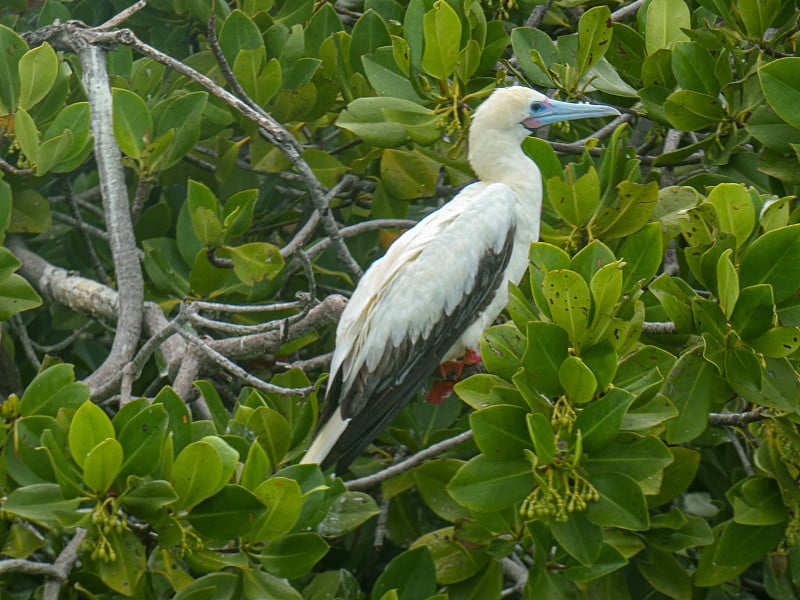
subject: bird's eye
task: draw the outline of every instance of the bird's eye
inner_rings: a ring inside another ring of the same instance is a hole
[[[532,112],[537,112],[543,109],[543,105],[542,103],[538,101],[535,101],[531,103],[530,108]]]

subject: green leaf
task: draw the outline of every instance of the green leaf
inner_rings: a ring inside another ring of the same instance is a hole
[[[610,9],[605,6],[598,6],[588,10],[581,16],[578,26],[578,44],[577,69],[579,76],[583,75],[603,57],[608,49],[612,36],[612,25]]]
[[[283,477],[273,477],[261,483],[255,490],[255,494],[269,509],[265,515],[254,524],[250,536],[254,541],[270,541],[278,538],[292,531],[301,513],[303,505],[303,493],[297,481]]]
[[[89,398],[90,389],[85,384],[74,382],[74,366],[69,364],[56,364],[38,374],[25,390],[21,399],[20,414],[24,416],[33,415],[46,415],[55,416],[61,407],[76,408]],[[69,391],[69,401],[65,401],[64,391]]]
[[[153,136],[153,122],[150,111],[142,98],[137,94],[129,90],[118,88],[112,88],[113,114],[113,124],[114,134],[122,152],[135,159],[140,158],[145,150],[147,144]]]
[[[564,182],[560,176],[547,179],[546,183],[547,195],[553,207],[566,222],[574,227],[583,227],[598,207],[600,200],[600,183],[598,173],[594,167],[590,167],[586,173],[573,182]]]
[[[573,347],[578,349],[580,340],[586,331],[591,304],[591,298],[589,288],[585,281],[579,274],[569,270],[554,270],[545,275],[543,283],[543,294],[548,303],[553,321],[567,332]]]
[[[475,575],[487,562],[489,557],[483,549],[472,544],[463,543],[456,538],[456,531],[454,527],[448,527],[424,534],[415,541],[412,547],[426,547],[430,553],[436,568],[436,581],[440,584],[449,585],[463,581]]]
[[[391,37],[385,23],[378,13],[373,10],[366,10],[359,18],[353,27],[351,36],[349,58],[350,65],[353,70],[363,72],[361,57],[374,53],[378,48],[392,45]]]
[[[762,386],[762,367],[760,361],[752,351],[742,348],[734,348],[727,351],[724,356],[724,363],[726,379],[733,390],[749,402],[760,403]]]
[[[526,77],[534,84],[545,87],[549,87],[553,85],[547,68],[542,68],[561,62],[555,45],[551,37],[544,31],[528,27],[516,27],[511,32],[511,38],[512,48]],[[533,54],[537,57],[536,62],[532,58]]]
[[[285,417],[276,411],[263,406],[256,409],[247,420],[247,425],[256,435],[265,450],[273,469],[277,468],[283,460],[290,447],[290,439],[291,433],[289,424]]]
[[[779,303],[793,295],[800,286],[800,229],[800,225],[792,225],[767,232],[754,241],[741,257],[739,275],[742,288],[763,283],[772,285],[775,303]]]
[[[159,404],[153,404],[136,413],[117,433],[117,438],[124,450],[125,459],[121,470],[120,477],[131,475],[146,476],[155,470],[161,459],[162,445],[167,434],[168,416],[164,406]]]
[[[757,351],[771,358],[779,358],[793,354],[800,346],[800,328],[796,327],[782,327],[778,326],[771,329],[762,335],[752,340],[749,340],[750,345]]]
[[[449,494],[446,487],[449,482],[463,463],[459,460],[451,459],[439,459],[424,463],[413,471],[413,482],[418,492],[427,506],[439,517],[449,522],[454,523],[462,519],[469,518],[470,514],[468,510],[459,505]]]
[[[720,86],[715,75],[715,63],[709,51],[696,42],[676,42],[672,49],[672,68],[680,88],[713,96],[719,94]]]
[[[264,549],[260,556],[261,563],[269,572],[279,577],[296,578],[308,574],[316,563],[327,554],[329,546],[318,534],[310,532],[292,534],[275,541]]]
[[[750,195],[743,184],[723,183],[714,187],[709,194],[707,201],[714,205],[720,229],[735,236],[737,248],[741,246],[749,237],[756,223],[755,209]]]
[[[16,33],[5,25],[0,25],[0,81],[4,82],[4,86],[0,86],[0,116],[14,113],[17,107],[19,86],[20,82],[18,64],[21,58],[28,49],[27,43]]]
[[[186,201],[191,219],[192,227],[196,237],[205,246],[215,248],[222,244],[223,240],[219,201],[211,190],[203,183],[190,179],[188,185]]]
[[[608,444],[616,437],[626,413],[634,399],[633,395],[621,388],[613,388],[601,398],[589,404],[578,415],[574,427],[582,432],[583,448],[589,453],[599,450]]]
[[[82,466],[84,471],[83,478],[87,486],[98,494],[106,494],[121,468],[123,459],[123,450],[121,444],[113,438],[108,438],[96,445],[86,456]]]
[[[20,107],[15,114],[14,124],[16,139],[22,152],[27,159],[31,166],[38,165],[40,158],[40,146],[41,148],[40,134],[34,121],[27,111]]]
[[[53,483],[42,483],[17,488],[10,493],[3,505],[3,511],[43,525],[48,526],[59,524],[66,526],[77,523],[83,515],[78,512],[80,498],[64,499],[60,486]]]
[[[731,324],[741,338],[751,343],[753,339],[767,334],[775,322],[775,310],[772,285],[760,284],[742,289],[730,320]],[[782,351],[787,350],[784,346]]]
[[[517,458],[523,456],[523,450],[532,448],[525,424],[526,411],[518,407],[509,405],[496,405],[479,410],[470,414],[470,426],[473,431],[476,445],[484,454],[497,457]]]
[[[568,399],[575,404],[584,404],[590,401],[594,395],[597,387],[597,380],[589,367],[578,356],[568,356],[561,364],[559,371],[559,378],[562,386]]]
[[[106,536],[110,548],[116,559],[112,561],[92,560],[90,556],[85,558],[87,571],[101,579],[103,583],[114,591],[128,597],[134,596],[139,580],[145,575],[146,555],[145,548],[134,533],[124,528],[121,532],[112,531]]]
[[[586,566],[591,566],[599,556],[602,548],[603,533],[601,528],[588,520],[586,514],[581,512],[575,512],[570,514],[566,522],[562,522],[551,520],[550,525],[553,536],[560,546],[580,563]]]
[[[184,94],[171,96],[160,102],[153,107],[152,115],[154,134],[149,136],[150,139],[159,138],[169,134],[174,130],[174,136],[168,150],[157,160],[152,160],[150,165],[152,169],[164,170],[176,164],[192,149],[199,139],[201,127],[201,119],[207,103],[208,94],[204,92],[193,92]]]
[[[610,444],[595,450],[588,450],[589,456],[583,459],[582,464],[591,474],[608,473],[622,473],[637,482],[644,488],[653,479],[658,485],[661,480],[661,472],[674,461],[669,449],[661,440],[654,436],[641,436],[628,434],[620,436]]]
[[[752,40],[760,42],[763,38],[765,32],[774,22],[776,18],[783,9],[782,3],[778,0],[739,0],[737,7],[748,36]]]
[[[325,537],[340,537],[355,530],[373,517],[379,514],[380,510],[374,499],[365,493],[349,491],[337,498],[324,518],[317,526],[317,533]]]
[[[206,442],[194,442],[185,447],[176,458],[172,470],[172,482],[179,499],[176,505],[176,509],[189,510],[204,500],[211,497],[221,489],[220,482],[223,470],[223,462],[217,450],[210,444]]]
[[[455,500],[461,505],[478,512],[492,512],[511,506],[528,495],[535,485],[530,463],[527,459],[496,458],[483,455],[478,455],[463,465],[453,478],[448,486],[448,490]]]
[[[529,269],[530,275],[530,286],[534,301],[537,307],[542,314],[549,317],[550,313],[549,305],[542,291],[544,279],[548,272],[557,269],[568,269],[570,265],[570,257],[565,251],[550,244],[541,242],[533,242],[530,246],[529,255],[530,265]]]
[[[604,473],[590,476],[589,479],[601,495],[599,502],[589,502],[586,515],[591,522],[602,527],[618,527],[624,529],[639,531],[649,529],[650,521],[647,506],[641,487],[632,479],[623,473]]]
[[[674,459],[663,471],[662,484],[658,494],[647,497],[648,503],[651,507],[657,507],[673,500],[686,491],[694,480],[700,464],[701,456],[698,451],[682,447],[670,447],[669,450]]]
[[[533,441],[536,457],[541,465],[547,465],[551,464],[558,453],[554,430],[549,418],[541,413],[527,414],[527,428],[530,439]]]
[[[627,292],[638,286],[643,282],[649,282],[656,274],[663,258],[661,227],[660,223],[648,223],[637,231],[625,237],[619,249],[618,254],[625,263],[622,273],[622,290]]]
[[[48,95],[56,81],[59,67],[57,55],[48,42],[44,42],[42,45],[28,51],[20,58],[18,66],[20,86],[19,93],[19,106],[27,110],[32,108]]]
[[[724,111],[719,97],[688,90],[678,90],[669,95],[664,104],[665,115],[673,126],[684,131],[693,131],[715,126],[724,119]]]
[[[10,275],[0,283],[0,321],[7,320],[17,313],[39,307],[42,303],[42,299],[25,278],[15,274]]]
[[[218,493],[194,506],[187,518],[194,528],[204,536],[219,540],[228,540],[247,535],[252,529],[253,523],[267,511],[267,507],[250,491],[238,485],[229,484],[224,486]]]
[[[393,558],[385,568],[375,583],[371,596],[371,600],[380,600],[393,590],[396,590],[397,597],[406,600],[426,600],[435,594],[437,589],[435,565],[430,553],[426,547],[417,547],[406,551]]]
[[[408,99],[385,97],[357,98],[348,104],[347,108],[341,112],[336,122],[337,126],[348,130],[363,139],[365,143],[380,147],[389,148],[403,144],[410,138],[409,132],[402,123],[392,121],[386,116],[386,111],[396,111],[430,117],[435,114],[431,111]]]
[[[684,566],[671,554],[652,549],[636,558],[636,566],[639,572],[654,589],[671,598],[678,600],[692,600],[692,586],[691,577]]]
[[[738,482],[726,492],[726,497],[734,511],[734,522],[745,525],[764,526],[784,523],[787,519],[787,510],[784,504],[779,485],[774,478],[759,476],[751,476]]]
[[[148,480],[133,478],[129,483],[130,491],[120,497],[120,505],[131,514],[140,518],[147,518],[152,516],[160,509],[176,501],[178,497],[173,488],[167,481],[159,480]]]
[[[647,5],[645,32],[645,41],[647,52],[650,56],[661,48],[669,48],[676,42],[688,39],[682,29],[691,29],[691,19],[689,10],[684,0],[654,0]]]
[[[560,365],[569,355],[570,340],[567,332],[557,325],[539,321],[528,322],[526,334],[527,345],[522,359],[522,363],[529,375],[531,385],[538,391],[548,396],[558,396],[564,393],[559,376]]]
[[[77,464],[83,468],[89,454],[94,448],[107,439],[115,439],[115,431],[110,419],[101,408],[89,401],[85,401],[77,411],[72,420],[69,431],[69,446],[71,455]]]
[[[255,22],[248,15],[237,9],[231,12],[225,20],[219,32],[219,45],[227,62],[232,65],[241,51],[265,46],[261,32]]]
[[[304,151],[302,155],[304,159],[317,177],[324,186],[330,188],[337,184],[348,168],[333,156],[328,153],[318,149],[311,148]]]
[[[639,184],[626,180],[617,185],[618,195],[611,205],[603,209],[597,216],[592,226],[592,230],[594,234],[607,240],[629,236],[640,230],[644,225],[650,221],[658,199],[658,186],[656,182],[651,182],[647,184]]]
[[[758,70],[759,81],[765,97],[770,107],[785,121],[795,128],[800,130],[800,120],[796,108],[800,100],[800,57],[787,57],[768,62]]]
[[[730,257],[732,253],[732,249],[727,249],[721,255],[717,263],[717,284],[720,306],[728,318],[730,319],[739,296],[739,284],[738,275]]]
[[[446,1],[438,0],[430,11],[425,14],[423,21],[423,32],[425,42],[421,65],[424,71],[440,80],[444,81],[448,79],[454,71],[460,50],[461,30],[461,22],[457,14]]]
[[[707,427],[709,411],[713,400],[727,397],[723,381],[718,377],[712,364],[706,361],[698,350],[694,349],[682,354],[667,377],[661,389],[663,395],[672,400],[679,412],[678,417],[667,423],[667,439],[669,443],[677,444],[692,440],[701,434]]]
[[[279,249],[274,245],[263,242],[253,242],[229,248],[233,264],[234,272],[241,282],[249,286],[254,286],[262,281],[274,279],[282,270],[284,266],[284,261]]]
[[[521,358],[525,351],[525,340],[523,336],[513,323],[505,323],[500,325],[489,327],[481,334],[480,343],[480,352],[485,366],[488,371],[510,381],[513,376],[520,368]]]
[[[387,192],[398,199],[407,200],[434,195],[439,169],[439,164],[418,152],[390,149],[383,152],[380,164],[380,170],[381,180]]]

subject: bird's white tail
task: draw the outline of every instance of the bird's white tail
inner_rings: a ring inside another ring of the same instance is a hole
[[[341,407],[337,407],[336,411],[316,434],[312,444],[303,457],[300,462],[301,464],[320,463],[326,458],[337,441],[349,424],[350,419],[343,419],[341,415]]]

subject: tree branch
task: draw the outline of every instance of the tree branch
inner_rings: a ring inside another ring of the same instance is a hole
[[[346,489],[353,491],[369,489],[378,485],[384,481],[411,469],[431,458],[472,438],[473,434],[470,429],[465,432],[432,445],[402,461],[372,475],[345,482]]]

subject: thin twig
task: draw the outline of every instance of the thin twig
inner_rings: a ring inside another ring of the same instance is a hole
[[[29,176],[33,174],[33,169],[29,168],[22,168],[22,169],[15,167],[0,157],[0,169],[14,175],[19,176]]]
[[[651,335],[675,335],[677,332],[674,322],[643,322],[642,327],[642,334]]]
[[[429,459],[445,451],[455,447],[472,438],[473,434],[470,429],[455,436],[432,445],[402,461],[374,474],[345,482],[347,490],[363,490],[372,488],[393,477],[409,470]]]
[[[618,9],[611,14],[611,21],[617,22],[622,20],[636,13],[639,9],[644,3],[644,0],[635,0],[634,2]]]
[[[110,278],[102,263],[90,238],[87,224],[82,217],[79,205],[72,195],[67,192],[67,201],[73,216],[76,222],[76,227],[82,239],[90,260],[92,267],[100,281],[105,284],[109,284]]]

